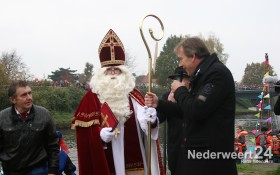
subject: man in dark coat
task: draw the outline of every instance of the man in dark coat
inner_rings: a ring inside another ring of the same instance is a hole
[[[183,123],[182,117],[175,117],[172,115],[167,115],[164,113],[158,113],[157,115],[159,119],[160,123],[167,121],[167,145],[168,163],[168,167],[171,172],[172,175],[177,174],[176,171],[176,167],[178,163],[178,156],[180,148],[182,137],[183,139],[183,130],[185,126],[184,121]],[[184,67],[177,67],[175,70],[174,74],[167,77],[173,80],[177,80],[186,82],[188,88],[189,81],[189,77],[187,73],[183,68]],[[164,93],[162,98],[163,100],[167,100],[171,102],[176,103],[175,99],[174,98],[174,92],[170,91],[166,93]]]
[[[179,66],[183,67],[191,77],[190,80],[190,92],[185,86],[184,82],[173,81],[171,88],[174,93],[174,97],[179,107],[183,113],[183,119],[186,125],[178,159],[177,175],[237,175],[236,165],[234,161],[234,134],[235,104],[235,87],[233,78],[231,73],[225,65],[220,62],[216,54],[210,54],[207,48],[201,39],[194,37],[189,37],[180,42],[175,50],[179,59]],[[161,100],[153,93],[147,93],[145,96],[145,103],[147,106],[156,107],[157,111],[163,113],[176,113],[177,108],[167,102]]]
[[[33,104],[32,90],[27,81],[20,80],[18,81],[13,81],[8,89],[8,93],[9,99],[12,104],[13,105],[1,111],[0,112],[0,161],[2,161],[3,171],[5,175],[30,175],[34,174],[55,175],[58,173],[59,165],[59,152],[58,137],[56,133],[56,127],[53,118],[48,110],[43,107],[39,106]]]

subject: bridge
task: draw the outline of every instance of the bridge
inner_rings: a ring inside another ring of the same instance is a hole
[[[252,103],[256,103],[254,102],[261,100],[257,97],[261,94],[262,91],[260,90],[238,90],[240,91],[236,91],[236,97],[240,98],[247,99],[251,100]],[[275,93],[274,88],[270,88],[270,98],[275,98],[273,97],[278,96],[276,92]]]
[[[244,90],[240,91],[235,91],[236,98],[237,97],[249,99],[258,99],[258,97],[261,93],[263,91],[259,90]],[[270,97],[274,97],[277,96],[276,91],[275,93],[274,89],[270,89]]]

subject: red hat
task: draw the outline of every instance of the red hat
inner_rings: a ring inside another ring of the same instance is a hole
[[[111,29],[110,29],[103,39],[99,47],[99,49],[98,51],[101,64],[101,67],[108,66],[110,66],[123,65],[125,61],[125,54],[124,47],[121,41],[114,31]]]

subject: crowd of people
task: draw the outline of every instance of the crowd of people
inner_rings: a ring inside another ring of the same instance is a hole
[[[234,146],[235,146],[235,152],[240,155],[242,153],[243,156],[237,158],[235,162],[239,164],[244,162],[257,160],[260,162],[265,163],[269,163],[271,162],[276,163],[280,163],[280,134],[278,130],[274,130],[274,131],[270,130],[269,131],[267,127],[262,127],[260,130],[255,133],[252,134],[254,134],[255,142],[255,146],[253,147],[255,152],[252,151],[254,150],[248,150],[247,146],[246,142],[248,142],[247,138],[248,134],[248,132],[240,126],[236,126],[236,134]],[[250,152],[250,154],[244,154],[247,150]]]
[[[202,40],[197,37],[187,37],[180,42],[174,50],[179,59],[179,63],[174,74],[169,76],[172,80],[171,89],[160,99],[154,92],[147,92],[144,97],[135,87],[135,78],[125,64],[125,51],[122,42],[113,30],[109,30],[103,39],[98,50],[101,66],[92,77],[89,90],[82,99],[74,115],[71,126],[76,129],[76,138],[79,174],[84,175],[100,174],[105,175],[136,175],[141,174],[164,175],[165,171],[162,161],[158,136],[160,122],[168,121],[168,160],[171,174],[182,175],[203,175],[207,174],[224,175],[237,175],[236,161],[242,162],[231,157],[219,157],[220,153],[234,153],[234,144],[238,153],[243,153],[247,150],[246,139],[247,133],[241,126],[237,126],[237,134],[234,139],[235,121],[235,85],[231,72],[219,59],[215,53],[211,54]],[[57,175],[63,172],[68,175],[75,175],[76,168],[67,154],[69,150],[63,139],[61,132],[57,130],[51,113],[43,107],[33,104],[32,91],[26,81],[14,81],[8,89],[9,100],[13,104],[0,112],[0,159],[5,175]],[[269,142],[268,137],[262,138],[267,131],[264,127],[256,138],[256,144],[270,148],[275,155],[272,160],[279,163],[279,142],[277,136],[272,133]],[[276,104],[275,114],[279,111],[279,98]],[[200,155],[212,154],[207,158]]]

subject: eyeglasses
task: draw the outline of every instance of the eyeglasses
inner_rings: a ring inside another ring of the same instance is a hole
[[[106,75],[111,74],[120,74],[122,72],[119,68],[111,67],[109,68],[107,68],[105,72]]]

